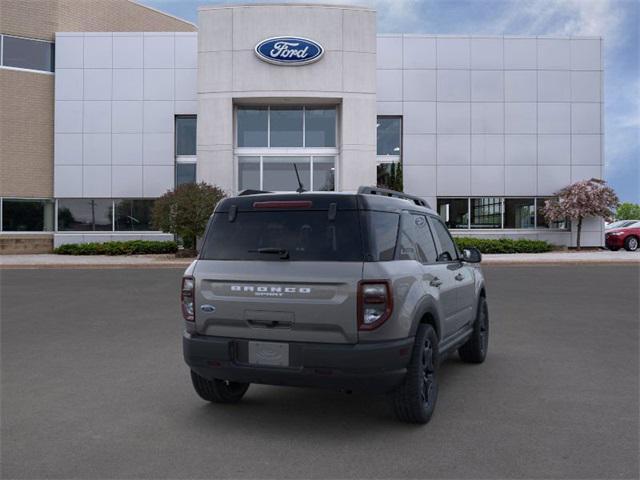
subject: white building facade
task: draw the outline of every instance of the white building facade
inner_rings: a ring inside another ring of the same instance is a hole
[[[578,180],[603,177],[602,41],[598,38],[495,37],[408,35],[375,35],[375,10],[359,7],[308,5],[225,5],[199,9],[198,33],[59,33],[56,38],[55,101],[55,244],[130,238],[169,238],[148,226],[152,200],[181,182],[206,181],[234,194],[246,189],[281,191],[298,189],[296,168],[305,189],[351,191],[362,185],[403,186],[405,192],[423,197],[444,217],[454,234],[491,237],[538,238],[565,245],[576,244],[569,224],[549,225],[537,211],[558,189]],[[276,64],[255,52],[259,43],[273,39],[320,46],[321,53],[312,63]],[[583,224],[583,245],[602,245],[603,223],[595,218]]]

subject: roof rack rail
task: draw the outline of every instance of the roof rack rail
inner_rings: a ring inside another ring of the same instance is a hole
[[[238,196],[242,196],[259,194],[274,193],[270,191],[255,190],[251,189],[247,189],[242,191],[238,194]]]
[[[360,194],[366,194],[384,196],[402,199],[415,203],[416,205],[428,208],[431,208],[429,204],[423,199],[419,197],[396,191],[388,189],[381,188],[368,186],[359,186],[357,193]]]

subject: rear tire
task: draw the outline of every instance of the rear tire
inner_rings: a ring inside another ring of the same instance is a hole
[[[396,417],[400,420],[408,423],[427,424],[431,418],[435,408],[438,392],[437,372],[438,356],[438,338],[432,326],[425,324],[421,324],[418,329],[410,361],[404,381],[397,389],[390,393],[390,398]]]
[[[239,402],[249,388],[250,383],[241,383],[215,379],[209,380],[199,375],[192,370],[191,375],[192,384],[197,394],[204,400],[216,403],[224,403],[229,404]]]
[[[630,251],[634,251],[638,250],[639,245],[639,241],[637,237],[633,236],[630,236],[626,238],[624,242],[624,246],[625,250]]]
[[[485,360],[488,348],[489,330],[489,320],[487,303],[485,297],[480,297],[476,319],[474,323],[472,336],[458,350],[460,357],[464,362],[471,363],[481,363]]]

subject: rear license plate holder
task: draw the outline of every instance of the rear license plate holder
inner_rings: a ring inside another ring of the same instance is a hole
[[[248,344],[248,363],[254,365],[284,367],[289,367],[289,343],[284,343],[249,341]]]

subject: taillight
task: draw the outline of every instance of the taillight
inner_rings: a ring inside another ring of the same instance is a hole
[[[193,277],[183,277],[182,281],[181,292],[181,306],[183,317],[187,321],[195,321],[195,317],[194,310],[195,312],[194,301],[194,291],[195,281]]]
[[[387,320],[391,315],[393,307],[393,298],[391,292],[390,282],[386,280],[369,280],[359,282],[358,293],[358,330],[372,330],[377,328]]]

